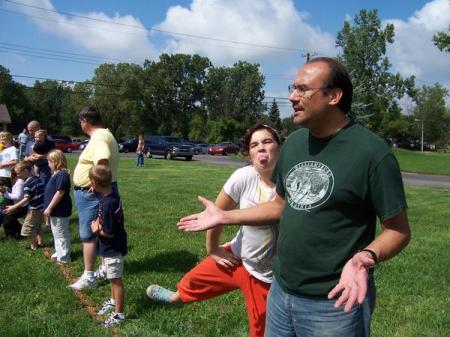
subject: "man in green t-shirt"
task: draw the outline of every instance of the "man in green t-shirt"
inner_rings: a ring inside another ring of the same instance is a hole
[[[298,73],[293,84],[289,86],[289,99],[292,103],[294,123],[303,127],[289,136],[284,145],[272,177],[276,185],[277,196],[275,200],[249,209],[226,211],[219,210],[211,201],[198,197],[206,208],[203,212],[183,218],[178,224],[179,229],[186,231],[198,231],[229,224],[244,225],[281,222],[274,265],[274,277],[267,303],[266,337],[295,336],[318,336],[351,337],[370,336],[370,321],[375,301],[375,288],[373,278],[373,268],[377,262],[386,260],[396,255],[409,243],[410,231],[406,210],[407,206],[399,166],[387,145],[378,137],[348,117],[351,106],[353,90],[348,73],[341,64],[330,58],[311,59]],[[381,233],[375,238],[376,217],[381,222]]]

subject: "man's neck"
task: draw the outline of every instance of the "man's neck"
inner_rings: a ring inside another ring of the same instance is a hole
[[[350,118],[346,115],[342,113],[331,115],[326,119],[321,121],[321,125],[316,126],[318,127],[313,127],[309,129],[312,135],[317,138],[326,138],[332,136],[337,133],[343,128],[350,122]]]
[[[101,126],[97,125],[93,126],[90,126],[88,131],[86,132],[89,136],[93,136],[91,135],[98,129],[102,128]]]

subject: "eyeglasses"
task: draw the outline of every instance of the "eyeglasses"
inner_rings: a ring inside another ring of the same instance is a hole
[[[314,88],[307,88],[309,87],[302,85],[298,85],[292,84],[288,86],[289,95],[290,94],[291,95],[295,92],[297,93],[299,97],[306,97],[310,98],[320,90],[329,89],[329,87],[328,86],[324,87]],[[318,90],[312,94],[308,96],[306,95],[308,91],[312,91],[310,90]]]

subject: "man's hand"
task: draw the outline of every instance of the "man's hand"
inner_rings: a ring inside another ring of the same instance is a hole
[[[99,219],[97,218],[96,220],[92,221],[91,225],[91,229],[94,234],[98,235],[101,231],[101,227]]]
[[[335,308],[338,308],[344,305],[344,311],[349,312],[357,300],[358,304],[362,304],[365,298],[368,286],[368,270],[376,263],[367,252],[362,251],[354,255],[345,265],[342,271],[339,283],[328,293],[328,299],[331,299],[340,294],[335,304]]]
[[[211,201],[200,196],[198,196],[198,201],[205,206],[205,210],[203,212],[190,215],[182,218],[177,224],[178,229],[187,232],[202,231],[216,227],[221,224],[221,220],[223,216],[223,211],[219,208]]]
[[[230,252],[226,250],[222,245],[210,250],[209,256],[215,260],[217,264],[228,269],[231,269],[241,264],[241,259],[236,256]]]

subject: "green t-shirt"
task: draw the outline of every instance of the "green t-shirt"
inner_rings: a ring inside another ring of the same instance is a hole
[[[337,284],[344,264],[360,249],[365,248],[375,237],[376,216],[381,220],[388,219],[398,214],[407,207],[400,170],[396,159],[386,144],[378,137],[360,125],[351,121],[348,125],[334,135],[325,139],[319,139],[312,136],[307,129],[300,129],[289,136],[284,145],[273,174],[277,192],[286,201],[280,222],[280,229],[274,266],[274,274],[278,282],[285,291],[291,294],[303,297],[326,298],[327,293]]]
[[[8,205],[9,201],[4,195],[0,194],[0,208],[2,209],[6,207]]]

